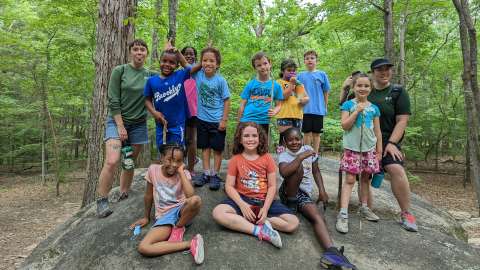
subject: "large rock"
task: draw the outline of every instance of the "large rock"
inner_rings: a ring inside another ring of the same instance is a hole
[[[375,210],[383,220],[377,223],[372,223],[360,220],[355,212],[357,202],[356,195],[352,195],[352,208],[350,222],[350,233],[342,235],[334,230],[336,214],[332,203],[329,207],[326,214],[328,226],[336,244],[345,246],[347,256],[361,269],[437,269],[480,269],[480,252],[458,238],[463,236],[461,228],[449,214],[433,207],[415,195],[412,199],[412,210],[417,216],[420,233],[405,232],[398,224],[398,207],[389,189],[389,184],[385,183],[382,188],[375,192]],[[106,219],[95,218],[95,205],[91,205],[82,210],[64,224],[59,227],[33,251],[23,264],[22,269],[190,269],[195,267],[190,255],[179,253],[153,258],[143,257],[135,250],[140,239],[130,240],[131,233],[126,227],[143,214],[143,194],[145,181],[137,175],[130,198],[121,202],[112,204],[114,213]],[[299,230],[293,235],[282,234],[283,248],[277,249],[267,243],[261,242],[250,236],[226,230],[215,224],[211,218],[211,210],[225,197],[222,191],[213,192],[204,187],[196,190],[203,200],[204,206],[200,214],[186,231],[186,239],[199,232],[204,236],[206,247],[206,258],[204,264],[197,268],[202,269],[318,269],[321,249],[308,222],[302,218]],[[335,199],[337,189],[336,162],[322,161],[323,173],[331,200]],[[142,238],[148,229],[142,230]]]

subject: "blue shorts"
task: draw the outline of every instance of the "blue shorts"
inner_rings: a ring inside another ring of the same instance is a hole
[[[281,119],[277,119],[277,125],[280,126],[291,126],[296,128],[301,129],[302,125],[302,119],[292,118],[279,118]]]
[[[185,145],[185,139],[184,135],[185,129],[185,124],[180,124],[182,125],[172,126],[167,126],[166,143],[177,143],[181,145]],[[163,125],[156,124],[156,139],[157,149],[160,149],[160,147],[163,143]]]
[[[274,217],[279,216],[283,214],[294,214],[293,212],[284,205],[278,200],[274,200],[271,205],[267,214],[268,217]],[[251,205],[262,207],[264,202],[263,200],[253,199],[254,198],[249,198],[240,194],[241,199]],[[228,198],[224,199],[221,204],[225,204],[230,206],[235,209],[235,210],[238,215],[242,215],[242,213],[239,207],[232,199]]]
[[[160,218],[156,220],[152,227],[167,225],[175,226],[180,218],[181,214],[181,209],[182,209],[184,205],[182,204],[178,206],[174,208],[173,208],[166,213]]]
[[[130,124],[124,124],[128,137],[128,142],[131,144],[148,144],[148,130],[146,120],[138,123]],[[115,139],[119,140],[120,138],[115,120],[109,115],[106,120],[105,133],[104,141],[111,139]]]

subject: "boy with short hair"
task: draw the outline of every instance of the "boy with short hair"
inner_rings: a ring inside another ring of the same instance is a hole
[[[298,76],[298,80],[302,82],[310,99],[303,109],[303,118],[302,131],[304,134],[304,143],[312,146],[315,152],[319,153],[320,139],[320,135],[323,131],[323,119],[327,112],[327,108],[330,85],[328,77],[325,72],[316,69],[318,55],[313,49],[304,53],[304,61],[307,71],[301,72]]]

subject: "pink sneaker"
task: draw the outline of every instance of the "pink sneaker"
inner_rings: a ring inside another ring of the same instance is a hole
[[[196,234],[191,241],[190,248],[190,252],[196,264],[202,264],[204,260],[204,242],[202,237],[200,234]]]
[[[179,242],[183,241],[183,236],[185,231],[185,227],[178,227],[174,226],[171,231],[168,241],[171,242]]]
[[[264,224],[260,225],[259,226],[260,231],[258,235],[258,239],[262,241],[267,241],[271,243],[274,247],[280,248],[282,247],[282,243],[280,235],[271,225],[269,221],[267,219]]]

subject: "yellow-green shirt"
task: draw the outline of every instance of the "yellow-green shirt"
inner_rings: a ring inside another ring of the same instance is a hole
[[[276,116],[278,119],[287,118],[303,119],[303,105],[299,104],[300,99],[307,95],[304,88],[303,84],[297,84],[292,92],[290,96],[284,96],[284,100],[282,103],[281,108],[279,112]],[[282,79],[278,79],[277,81],[281,86],[283,91],[290,87],[290,83]]]

